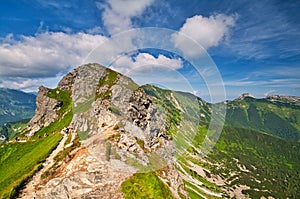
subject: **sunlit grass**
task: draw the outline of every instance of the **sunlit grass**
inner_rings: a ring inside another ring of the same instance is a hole
[[[47,137],[34,141],[30,141],[26,143],[13,143],[5,145],[0,150],[0,198],[14,197],[16,195],[17,191],[27,179],[29,179],[40,167],[42,163],[56,147],[63,136],[60,134],[54,134]]]
[[[150,172],[148,173],[138,173],[134,174],[131,178],[122,183],[121,188],[125,196],[125,199],[138,199],[142,198],[153,199],[172,199],[174,198],[172,194],[167,185],[164,184],[155,174],[155,173]]]

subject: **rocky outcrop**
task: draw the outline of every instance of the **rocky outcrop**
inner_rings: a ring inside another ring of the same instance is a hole
[[[139,127],[143,129],[145,129],[149,122],[151,118],[151,110],[152,112],[150,105],[151,107],[152,102],[151,98],[141,89],[137,89],[133,94],[130,99],[130,105],[129,112],[131,119],[135,125],[136,124]]]
[[[93,198],[114,199],[118,199],[123,198],[123,194],[120,190],[121,183],[127,179],[133,173],[125,173],[114,169],[109,166],[109,164],[101,163],[91,155],[87,149],[83,147],[76,151],[76,153],[72,159],[67,163],[62,165],[56,173],[56,177],[52,179],[45,184],[40,186],[34,193],[31,193],[31,197],[24,196],[23,198],[32,198],[55,199],[62,198],[60,199],[71,198]]]
[[[65,109],[60,100],[67,94],[71,93],[73,118],[68,128],[72,133],[72,138],[65,134],[64,140],[71,140],[69,144],[62,142],[58,145],[63,148],[60,158],[55,159],[55,152],[50,155],[54,167],[47,164],[50,168],[45,167],[41,170],[36,183],[20,197],[28,198],[124,198],[120,185],[129,178],[134,179],[132,175],[138,172],[153,172],[171,191],[175,198],[189,198],[188,192],[203,198],[225,198],[230,197],[245,198],[244,189],[260,190],[256,188],[237,183],[248,181],[239,180],[239,175],[252,172],[251,168],[239,163],[236,168],[242,172],[237,172],[230,162],[231,158],[230,154],[223,159],[219,160],[219,152],[228,152],[217,148],[218,156],[209,156],[209,151],[215,137],[213,128],[205,132],[213,112],[217,110],[194,95],[181,92],[169,91],[149,86],[139,88],[131,79],[98,64],[86,64],[75,69],[64,77],[60,82],[57,89],[48,89],[41,86],[37,99],[37,105],[36,114],[30,122],[27,131],[29,136],[41,128],[69,114],[70,108],[69,103],[63,103],[68,105],[68,110],[63,113]],[[273,96],[263,100],[271,100],[275,105],[289,102],[289,106],[299,104],[299,97],[289,97]],[[253,101],[250,94],[244,94],[239,98],[248,101]],[[248,108],[243,104],[233,103],[232,108]],[[72,144],[76,136],[80,137],[81,146]],[[229,143],[224,135],[221,140],[225,143]],[[260,184],[264,181],[253,178],[256,182]],[[47,174],[45,178],[39,181],[42,174]],[[225,169],[228,161],[231,169]],[[217,112],[218,117],[214,118],[218,121],[220,116]],[[144,189],[143,185],[136,184],[140,187]],[[146,93],[153,94],[153,98]],[[267,194],[268,190],[261,190]],[[55,100],[49,96],[55,96]],[[199,115],[203,119],[199,121]],[[219,124],[214,126],[219,128]]]
[[[158,170],[167,167],[169,172],[162,174],[164,181],[171,185],[176,197],[182,182],[178,173],[174,176],[176,180],[171,177],[176,170],[172,165],[175,146],[169,136],[165,134],[165,115],[153,101],[153,99],[140,88],[130,79],[116,72],[97,64],[88,64],[79,67],[66,75],[58,84],[58,90],[67,90],[71,92],[73,117],[69,128],[81,137],[82,148],[73,154],[74,158],[62,164],[56,172],[54,176],[38,188],[35,194],[35,198],[122,198],[120,187],[125,180],[140,169],[144,172]],[[49,89],[41,87],[38,95],[36,115],[30,122],[28,129],[30,135],[44,125],[48,125],[59,117],[57,111],[60,107],[60,102],[49,97]]]
[[[53,122],[58,118],[58,113],[57,115],[56,111],[59,110],[62,104],[58,101],[48,96],[50,91],[48,88],[41,86],[40,88],[39,86],[39,91],[36,100],[36,109],[34,117],[29,122],[28,126],[25,130],[27,136],[31,136],[36,132],[42,128],[43,126],[47,126]]]
[[[105,122],[110,123],[114,117],[111,118],[107,109],[108,104],[107,100],[97,99],[96,94],[98,88],[99,80],[107,75],[106,68],[98,64],[88,64],[79,67],[75,69],[76,73],[75,79],[73,80],[72,89],[73,113],[73,119],[71,125],[74,129],[75,132],[86,132],[91,134],[100,133],[103,131],[101,125]]]
[[[98,88],[99,80],[107,75],[106,69],[105,67],[98,64],[87,64],[79,67],[75,69],[70,73],[69,72],[70,75],[61,81],[59,86],[62,86],[62,88],[72,88],[71,90],[74,110],[75,109],[76,111],[76,107],[81,106],[85,103],[87,102],[91,102],[95,101],[96,93],[96,92]],[[71,78],[73,77],[74,79]]]
[[[247,97],[254,98],[254,96],[252,94],[248,93],[243,93],[242,95],[241,93],[241,97],[240,95],[238,99],[242,100],[246,98]]]
[[[296,105],[300,105],[300,97],[296,96],[288,96],[274,95],[270,95],[272,96],[267,96],[266,99],[271,101],[272,102],[278,102],[291,104]]]
[[[59,82],[58,87],[59,89],[63,90],[67,90],[71,91],[72,89],[72,87],[74,83],[75,79],[77,75],[77,71],[79,70],[76,69],[74,70],[63,77],[61,81]]]

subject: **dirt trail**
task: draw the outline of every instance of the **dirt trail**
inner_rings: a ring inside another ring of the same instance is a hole
[[[100,196],[104,199],[118,199],[123,198],[123,194],[121,191],[121,184],[135,172],[134,168],[130,167],[118,160],[112,160],[109,163],[106,159],[106,142],[107,138],[118,132],[114,130],[115,123],[106,127],[102,133],[97,134],[83,141],[86,142],[74,153],[69,161],[64,163],[57,169],[54,177],[46,182],[39,182],[42,171],[37,174],[34,178],[27,186],[20,198],[38,198],[42,199],[73,198],[99,198]],[[59,150],[65,141],[62,140],[59,147],[49,157],[47,161],[49,163],[44,167],[50,167],[52,159]],[[95,150],[91,155],[90,150]]]
[[[26,198],[30,199],[35,198],[35,191],[37,187],[38,187],[41,180],[41,175],[51,167],[55,163],[54,160],[54,156],[55,158],[57,154],[64,149],[65,142],[67,141],[68,137],[67,133],[66,135],[65,133],[64,136],[57,147],[50,155],[43,164],[43,169],[42,169],[33,176],[33,177],[28,184],[26,184],[25,188],[21,191],[20,198]]]

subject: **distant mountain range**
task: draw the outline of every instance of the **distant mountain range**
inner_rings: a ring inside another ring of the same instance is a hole
[[[262,132],[285,139],[295,141],[300,141],[300,101],[300,97],[272,96],[266,98],[260,99],[256,99],[250,96],[242,96],[235,100],[231,101],[227,101],[226,125],[245,128],[251,129]]]
[[[8,140],[12,138],[22,131],[32,117],[35,113],[36,105],[35,101],[36,99],[36,95],[16,90],[5,88],[0,88],[0,143]]]
[[[36,101],[37,105],[36,113],[19,136],[23,143],[17,140],[12,143],[3,144],[0,150],[0,197],[43,198],[124,198],[270,198],[297,198],[300,194],[300,144],[299,140],[300,126],[300,108],[299,97],[272,96],[262,99],[256,99],[247,94],[237,99],[213,105],[189,93],[167,90],[151,85],[139,86],[126,76],[98,64],[86,64],[75,69],[64,77],[55,89],[41,87]],[[208,128],[212,117],[218,121],[220,113],[212,114],[225,104],[227,108],[224,127],[219,138],[210,152],[208,147],[213,141],[215,130]],[[19,98],[8,97],[8,103]],[[24,185],[34,174],[33,180]],[[40,170],[44,161],[46,166]],[[60,135],[61,130],[66,133]]]
[[[17,90],[10,89],[4,88],[0,88],[0,126],[8,122],[15,122],[24,119],[32,118],[35,112],[36,104],[35,106],[36,95],[32,94],[30,94]]]
[[[230,100],[226,101],[227,108],[226,121],[226,125],[245,128],[249,128],[254,130],[263,132],[285,139],[296,141],[300,140],[300,124],[300,108],[299,110],[300,102],[300,97],[294,96],[281,96],[277,95],[271,96],[261,99],[256,99],[248,94],[242,94],[240,97],[234,100]],[[19,90],[15,90],[6,88],[0,88],[0,126],[8,122],[16,122],[33,117],[36,107],[36,102],[35,102],[37,93],[26,93]],[[211,104],[206,103],[208,107]],[[208,122],[207,118],[206,122]]]

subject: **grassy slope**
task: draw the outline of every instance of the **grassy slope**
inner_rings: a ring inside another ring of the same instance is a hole
[[[300,143],[288,141],[265,134],[246,129],[226,127],[223,132],[213,152],[208,156],[214,161],[224,164],[227,171],[226,173],[231,170],[238,171],[237,164],[233,159],[234,158],[238,160],[240,164],[244,165],[249,172],[239,172],[238,179],[233,181],[230,185],[231,186],[236,183],[239,184],[248,184],[251,188],[251,190],[243,192],[255,198],[268,195],[261,191],[254,191],[255,187],[259,190],[269,190],[269,194],[277,198],[287,198],[285,197],[295,198],[300,195]],[[223,169],[219,170],[215,168],[211,171],[221,174]],[[261,181],[260,183],[255,180]],[[234,177],[230,177],[231,180]]]
[[[175,137],[178,132],[178,127],[177,127],[180,123],[182,119],[181,111],[177,108],[175,104],[170,98],[172,91],[168,90],[161,89],[157,87],[148,85],[146,85],[142,87],[147,94],[153,96],[154,98],[154,103],[158,105],[161,110],[166,114],[166,125],[165,123],[166,129],[166,133]]]
[[[172,199],[174,198],[168,187],[157,177],[155,173],[149,172],[151,173],[138,173],[134,174],[131,178],[122,183],[121,187],[122,191],[124,194],[126,199],[138,199],[142,198],[153,199]]]
[[[57,88],[55,89],[51,89],[49,94],[47,95],[50,97],[62,102],[62,106],[61,107],[57,112],[59,116],[59,119],[55,121],[48,126],[44,127],[39,131],[35,134],[35,137],[39,135],[43,136],[46,133],[55,132],[59,131],[65,127],[69,125],[69,124],[72,120],[73,116],[72,107],[72,102],[69,91],[65,90],[58,90]]]
[[[227,113],[226,120],[226,124],[230,126],[242,127],[265,132],[269,134],[293,141],[300,141],[300,106],[286,103],[274,102],[264,99],[256,99],[247,97],[243,100],[235,100],[228,103]]]
[[[0,127],[0,134],[4,135],[8,138],[6,139],[9,140],[13,138],[23,130],[27,125],[29,121],[29,119],[25,119],[15,122],[11,122],[7,123]]]
[[[193,147],[188,148],[188,152],[178,159],[184,169],[194,178],[204,183],[202,187],[206,188],[214,192],[219,192],[221,187],[207,181],[193,170],[188,167],[187,161],[190,161],[206,169],[214,174],[221,176],[228,182],[227,187],[232,187],[235,185],[246,185],[252,188],[242,192],[248,195],[252,198],[259,198],[262,196],[272,196],[276,198],[296,198],[300,193],[300,143],[288,141],[248,129],[229,127],[225,127],[213,151],[205,158],[218,166],[214,166],[202,161],[198,153],[195,148],[201,150],[201,146],[207,131],[206,126],[201,126],[198,133],[193,142]],[[244,171],[240,169],[241,165],[245,166]],[[190,184],[186,183],[187,187],[191,187]],[[200,193],[205,194],[199,190],[195,189]]]
[[[62,102],[62,106],[57,112],[61,118],[55,121],[48,126],[44,127],[33,136],[28,142],[24,143],[12,143],[4,145],[0,150],[0,198],[14,197],[17,193],[18,190],[26,180],[30,178],[33,174],[41,168],[41,164],[57,146],[63,135],[57,133],[71,122],[73,114],[72,111],[72,103],[69,91],[65,91],[56,89],[52,89],[48,96]],[[44,135],[45,132],[50,136],[44,138],[38,139],[37,136],[40,135]]]
[[[222,165],[221,167],[213,167],[187,154],[181,157],[180,161],[185,162],[188,160],[207,168],[213,173],[220,175],[224,178],[230,180],[234,178],[228,174],[233,171],[237,172],[239,178],[231,182],[230,186],[237,184],[246,184],[254,188],[271,190],[269,194],[278,197],[291,197],[299,195],[300,185],[299,179],[300,179],[299,169],[300,162],[299,158],[300,148],[298,143],[287,141],[246,129],[238,128],[226,127],[221,136],[213,152],[208,157],[209,160]],[[17,143],[6,145],[0,149],[0,192],[2,197],[14,194],[19,185],[36,171],[41,163],[55,147],[58,143],[61,137],[58,133],[34,142],[28,142],[24,144]],[[121,185],[126,198],[173,198],[167,186],[162,183],[155,173],[143,173],[136,174]],[[147,93],[155,96],[160,100],[159,105],[166,109],[167,113],[167,118],[169,126],[168,130],[176,134],[177,126],[184,116],[195,115],[194,111],[197,104],[194,105],[190,97],[185,98],[182,93],[175,93],[175,96],[179,102],[184,104],[183,114],[169,98],[170,92],[166,92],[148,89]],[[286,115],[275,107],[279,105],[267,104],[265,101],[263,105],[256,104],[245,111],[244,109],[238,109],[244,117],[239,118],[241,126],[249,125],[248,122],[250,117],[251,124],[256,126],[260,124],[260,120],[254,120],[258,117],[264,116],[263,110],[269,110],[270,106],[273,112],[282,119],[286,118],[289,114],[293,128],[298,128],[298,113],[293,112],[294,107],[282,107],[280,109],[288,112]],[[57,88],[50,92],[49,96],[63,102],[63,106],[58,113],[63,118],[40,130],[36,135],[43,135],[43,134],[57,131],[68,125],[72,118],[71,108],[72,105],[67,91],[60,91],[57,94]],[[190,170],[183,165],[184,169],[192,176],[202,182],[204,187],[216,192],[221,191],[219,187],[207,181],[199,176],[195,172]],[[205,126],[202,126],[193,141],[194,148],[199,148],[204,138],[206,130]],[[197,198],[197,194],[193,190],[201,193],[201,190],[186,182],[190,194],[192,198]],[[258,197],[266,194],[261,191],[245,191],[243,192],[253,197]],[[250,172],[241,172],[233,158],[240,160],[239,163],[245,166]],[[205,106],[201,111],[207,116],[209,116],[208,110],[209,106]],[[114,82],[117,76],[113,74],[108,78],[109,82]],[[195,153],[192,147],[187,150],[191,153]],[[110,93],[105,93],[103,97],[110,96]],[[281,120],[271,120],[280,124]],[[263,118],[264,124],[268,117]],[[257,183],[254,179],[261,181],[261,183]],[[255,112],[258,106],[260,111]]]
[[[58,144],[61,138],[61,134],[55,134],[36,141],[32,141],[25,143],[15,143],[4,145],[4,147],[0,149],[0,198],[13,197],[18,189],[26,179],[30,178],[38,169],[41,164]]]
[[[34,115],[35,109],[35,100],[36,96],[35,95],[26,93],[16,90],[1,88],[0,89],[0,126],[7,122],[12,122],[21,120],[26,118],[30,118]]]
[[[265,100],[246,99],[235,103],[229,108],[227,120],[227,125],[246,127],[254,129],[254,130],[227,126],[224,129],[214,149],[207,158],[214,163],[222,165],[220,167],[212,166],[202,161],[191,154],[197,155],[196,149],[201,150],[201,145],[207,132],[206,126],[199,127],[198,132],[192,142],[193,147],[188,148],[188,153],[178,158],[184,169],[194,178],[203,183],[202,187],[218,193],[222,190],[216,185],[209,182],[186,166],[187,160],[206,168],[213,173],[218,174],[232,183],[226,186],[231,187],[237,184],[248,184],[253,189],[243,192],[255,198],[265,195],[266,196],[270,195],[278,197],[288,197],[292,198],[299,195],[300,185],[300,143],[285,140],[277,137],[282,136],[287,139],[295,139],[295,133],[298,125],[300,125],[299,106],[294,105],[290,107],[288,103],[275,103]],[[196,104],[189,95],[179,92],[174,92],[175,97],[182,108],[181,112],[170,99],[170,91],[161,89],[147,85],[143,87],[147,93],[159,99],[159,105],[165,108],[170,126],[177,126],[177,123],[182,121],[182,116],[186,119],[194,120],[183,115],[195,115],[199,101]],[[186,182],[187,190],[192,198],[197,198],[194,190],[206,197],[215,198],[204,193],[196,187]],[[209,104],[202,104],[199,111],[209,118]],[[236,164],[244,165],[249,172],[242,172]],[[268,135],[255,130],[259,130],[272,134]],[[232,172],[238,174],[235,176],[229,176]],[[200,124],[207,122],[201,118]],[[265,189],[271,191],[268,193],[261,191]],[[254,191],[256,189],[260,191]]]

